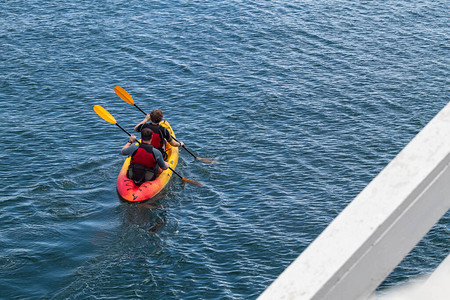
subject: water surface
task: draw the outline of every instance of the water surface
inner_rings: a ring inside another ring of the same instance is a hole
[[[0,199],[0,298],[11,299],[130,299],[254,299],[264,290],[431,119],[449,100],[449,7],[447,1],[405,1],[385,2],[321,1],[70,1],[14,1],[2,2],[0,24],[0,94],[1,106]],[[113,90],[116,85],[124,87],[143,110],[162,109],[177,135],[196,155],[220,160],[218,165],[203,164],[182,150],[177,170],[185,177],[202,182],[205,188],[188,185],[175,178],[155,202],[138,204],[120,203],[114,185],[124,158],[118,153],[128,137],[117,127],[100,119],[91,108],[98,103],[107,109],[122,127],[130,130],[143,119],[143,114],[117,97]],[[432,271],[448,254],[450,217],[448,212],[382,285],[382,289]]]

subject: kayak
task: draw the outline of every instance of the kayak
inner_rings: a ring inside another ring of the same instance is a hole
[[[155,180],[145,182],[139,186],[134,183],[133,180],[129,179],[126,174],[131,160],[131,156],[126,158],[117,179],[117,190],[119,197],[123,200],[130,202],[139,202],[151,199],[155,196],[166,186],[173,174],[172,170],[168,169],[162,171]],[[178,147],[173,147],[167,142],[166,149],[167,157],[166,161],[169,163],[171,168],[175,169],[178,162],[179,152]],[[159,124],[167,129],[173,138],[175,135],[169,123],[165,119]]]

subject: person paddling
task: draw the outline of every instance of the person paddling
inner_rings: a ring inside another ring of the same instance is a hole
[[[131,156],[131,162],[127,173],[127,177],[133,180],[136,185],[140,185],[145,182],[155,180],[159,171],[159,167],[164,170],[170,167],[169,163],[165,162],[161,153],[151,145],[153,133],[151,129],[145,127],[141,132],[141,136],[142,142],[138,145],[134,144],[137,136],[131,135],[129,141],[122,147],[121,154],[125,156]]]
[[[165,140],[174,147],[180,147],[184,146],[184,142],[179,142],[174,140],[167,129],[159,124],[163,119],[163,113],[160,109],[156,109],[151,112],[151,114],[147,114],[143,121],[136,125],[134,129],[137,132],[141,132],[145,128],[150,128],[153,133],[152,140],[152,146],[156,148],[163,154],[163,157],[165,160],[167,155],[165,151],[166,144]],[[146,123],[150,121],[152,123]]]

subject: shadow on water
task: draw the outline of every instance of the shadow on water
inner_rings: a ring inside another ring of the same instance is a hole
[[[159,228],[163,227],[166,223],[166,211],[160,201],[165,197],[165,194],[161,193],[150,200],[137,203],[129,203],[125,201],[121,200],[120,213],[122,216],[122,225],[126,227],[136,227],[149,232],[153,233],[157,233]]]

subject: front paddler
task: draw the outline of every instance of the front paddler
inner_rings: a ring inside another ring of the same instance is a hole
[[[163,158],[166,159],[166,154],[165,150],[166,146],[166,141],[172,145],[170,146],[176,147],[180,147],[184,146],[184,142],[179,142],[174,140],[167,129],[159,124],[163,119],[163,113],[160,109],[156,109],[151,112],[151,114],[147,114],[143,121],[142,121],[133,128],[137,132],[141,132],[145,128],[150,128],[153,133],[152,142],[152,146],[158,149],[163,154]],[[150,121],[152,123],[146,123]]]

